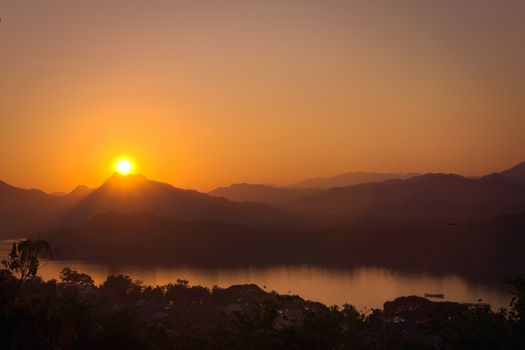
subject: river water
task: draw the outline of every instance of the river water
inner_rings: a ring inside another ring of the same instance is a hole
[[[400,296],[414,295],[423,296],[427,293],[434,294],[444,294],[444,300],[475,303],[481,300],[492,305],[493,309],[508,308],[511,297],[505,284],[489,284],[470,281],[458,275],[440,275],[424,273],[410,273],[383,268],[364,266],[348,269],[338,269],[314,266],[283,266],[228,268],[202,268],[187,266],[108,265],[89,261],[69,260],[43,261],[39,274],[45,280],[59,278],[60,271],[66,267],[88,274],[98,283],[102,283],[109,274],[124,274],[149,285],[161,285],[174,282],[178,279],[188,280],[191,285],[216,286],[225,287],[235,284],[243,284],[254,283],[268,291],[274,290],[281,294],[296,294],[306,299],[318,301],[328,305],[341,305],[349,303],[364,311],[382,307],[384,302]],[[12,241],[0,241],[0,258],[6,257]]]

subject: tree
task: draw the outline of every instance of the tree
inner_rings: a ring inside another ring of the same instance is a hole
[[[27,239],[29,240],[24,240],[17,243],[13,243],[11,251],[6,260],[3,260],[3,263],[8,270],[19,275],[19,280],[16,288],[16,292],[27,278],[33,277],[37,274],[41,258],[51,258],[51,251],[49,243],[44,240],[35,240]]]
[[[60,272],[60,277],[63,283],[83,284],[84,285],[94,285],[94,280],[88,275],[84,273],[80,273],[74,270],[72,270],[68,267],[66,267]]]
[[[116,276],[114,275],[109,275],[100,288],[107,289],[112,289],[118,293],[122,297],[128,295],[132,295],[136,296],[142,294],[142,285],[141,287],[142,282],[138,281],[133,281],[129,276],[121,275]]]
[[[507,282],[512,285],[515,290],[512,292],[513,296],[510,306],[510,317],[523,327],[525,328],[525,277],[518,277],[514,279]]]

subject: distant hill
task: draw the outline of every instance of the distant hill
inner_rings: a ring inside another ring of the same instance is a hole
[[[242,202],[259,202],[271,205],[288,202],[313,193],[322,191],[330,188],[348,186],[364,183],[373,182],[379,182],[394,179],[405,179],[418,175],[415,174],[377,173],[363,172],[352,172],[331,177],[310,179],[283,187],[260,184],[255,184],[243,183],[235,184],[225,187],[220,187],[207,193],[213,196],[226,198],[233,201]]]
[[[94,216],[110,212],[130,213],[135,212],[149,212],[169,218],[189,221],[210,220],[251,225],[288,226],[297,222],[295,216],[278,209],[269,207],[261,203],[238,203],[191,190],[180,189],[167,184],[149,180],[141,175],[122,176],[114,174],[98,188],[92,189],[80,185],[70,193],[62,196],[51,195],[39,190],[29,190],[17,188],[0,181],[0,238],[16,238],[44,230],[72,225],[78,225],[88,221]]]
[[[77,198],[81,198],[90,193],[93,189],[83,185],[78,185],[78,186],[74,188],[71,192],[55,192],[51,193],[51,195],[59,197],[67,197],[70,199]]]
[[[525,210],[525,182],[522,177],[525,162],[505,171],[477,178],[468,178],[452,174],[427,174],[406,179],[395,179],[323,190],[276,188],[270,186],[241,184],[213,191],[213,195],[178,188],[168,184],[150,180],[141,175],[122,176],[114,174],[98,188],[92,189],[82,186],[63,196],[50,195],[38,190],[19,189],[0,181],[0,238],[14,238],[48,229],[81,225],[95,216],[111,212],[128,213],[146,212],[171,219],[185,221],[207,221],[287,229],[308,226],[311,230],[334,225],[345,225],[365,220],[377,223],[384,221],[435,221],[452,223],[474,221]],[[234,201],[216,196],[227,197]]]
[[[223,198],[218,198],[192,190],[181,189],[168,184],[150,180],[141,175],[131,175],[125,176],[114,174],[99,187],[90,192],[74,206],[65,212],[61,220],[61,225],[77,224],[85,222],[97,215],[110,212],[130,213],[137,212],[148,212],[168,218],[189,221],[212,220],[221,222],[276,226],[281,225],[287,226],[294,221],[293,216],[279,209],[272,208],[260,203],[236,203]]]
[[[252,184],[242,183],[240,184],[236,184],[226,187],[221,187],[207,193],[216,197],[221,197],[238,202],[259,202],[271,205],[290,201],[310,193],[316,190],[308,189],[282,188],[259,184]]]
[[[405,179],[419,175],[414,173],[403,174],[397,173],[384,173],[362,172],[350,172],[330,177],[309,179],[299,182],[291,184],[286,187],[291,188],[328,188],[350,186],[370,182],[379,182],[394,179]]]
[[[89,194],[93,191],[93,189],[83,185],[79,185],[69,193],[65,195],[65,196],[71,200],[77,199],[79,200],[83,198]]]
[[[48,194],[40,190],[34,189],[23,189],[12,186],[4,182],[0,181],[0,238],[13,238],[22,237],[51,227],[55,227],[58,219],[60,217],[93,190],[85,186],[79,186],[71,192],[62,195]]]
[[[20,237],[41,227],[50,221],[50,217],[56,215],[59,206],[62,201],[62,197],[47,194],[42,191],[34,189],[23,189],[12,186],[0,180],[0,237],[7,235],[11,237]]]
[[[475,179],[452,174],[427,174],[403,180],[392,180],[376,183],[368,183],[352,186],[335,188],[294,200],[282,206],[283,209],[304,214],[319,214],[339,216],[349,220],[356,220],[369,217],[376,218],[387,218],[399,220],[423,220],[432,219],[455,220],[472,220],[525,210],[525,185],[515,181],[502,174],[494,174]]]

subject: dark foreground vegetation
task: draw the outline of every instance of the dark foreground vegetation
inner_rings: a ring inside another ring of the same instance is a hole
[[[487,304],[463,304],[451,302],[435,302],[416,296],[402,297],[384,304],[384,309],[362,314],[350,305],[329,308],[317,302],[306,301],[299,297],[267,292],[255,285],[238,285],[227,288],[192,286],[185,280],[163,286],[145,286],[127,276],[108,276],[105,282],[97,287],[90,276],[65,268],[59,279],[45,282],[36,276],[40,258],[50,250],[44,242],[27,242],[15,245],[0,274],[0,349],[525,349],[525,279],[519,278],[511,281],[515,296],[509,310],[492,311]]]

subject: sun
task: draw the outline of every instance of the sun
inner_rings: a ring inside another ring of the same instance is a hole
[[[122,159],[118,161],[117,162],[115,167],[116,169],[116,171],[122,175],[127,175],[131,172],[133,167],[131,161],[130,161],[126,159]]]

